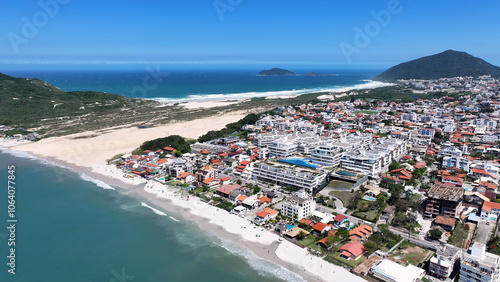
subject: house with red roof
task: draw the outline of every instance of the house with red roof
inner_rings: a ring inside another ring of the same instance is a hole
[[[186,172],[180,172],[176,177],[177,181],[180,181],[182,183],[190,183],[194,181],[195,179],[194,175],[192,173]]]
[[[263,197],[260,197],[258,198],[261,204],[267,203],[271,203],[272,201],[273,200],[267,197],[261,196]]]
[[[172,153],[176,150],[172,147],[167,146],[163,148],[163,150],[169,153]]]
[[[274,218],[278,215],[278,211],[271,209],[266,207],[265,209],[257,213],[256,213],[254,220],[257,224],[261,224],[266,221]]]
[[[203,186],[205,186],[209,188],[214,188],[220,185],[220,181],[218,179],[212,178],[209,177],[202,181]]]
[[[234,190],[242,188],[241,187],[241,186],[237,184],[229,185],[223,184],[225,185],[222,185],[216,189],[215,194],[225,197],[229,197],[230,192]]]
[[[464,182],[464,179],[456,176],[448,175],[444,175],[444,173],[441,177],[441,181],[443,184],[454,185],[459,187],[463,187],[462,186]]]
[[[490,177],[490,174],[486,171],[483,169],[473,168],[472,171],[472,176],[475,177]]]
[[[500,211],[500,203],[485,201],[481,209],[481,218],[484,220],[488,220],[496,222],[497,218],[499,217]]]
[[[362,242],[369,238],[372,235],[373,231],[372,227],[368,225],[364,224],[361,225],[349,231],[349,236],[352,242]]]
[[[346,259],[351,259],[355,260],[359,259],[366,250],[365,248],[361,243],[357,242],[351,242],[344,245],[338,250],[342,253],[340,253],[340,256]]]
[[[231,179],[229,178],[231,177],[225,177],[220,179],[221,184],[229,184]]]
[[[328,232],[332,227],[326,223],[318,222],[313,227],[313,235],[319,236],[320,234],[324,232]]]
[[[341,214],[337,214],[334,219],[334,225],[337,229],[338,228],[348,220],[347,217],[347,216]]]
[[[411,180],[412,176],[412,173],[404,169],[397,169],[390,171],[390,173],[393,176],[398,177],[398,178],[406,181]]]

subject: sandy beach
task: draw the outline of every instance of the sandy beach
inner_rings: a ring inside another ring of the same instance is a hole
[[[92,167],[106,164],[106,160],[118,154],[128,153],[140,146],[143,142],[157,138],[165,137],[171,135],[180,135],[187,138],[197,138],[203,134],[211,130],[219,130],[229,123],[237,121],[247,115],[248,111],[235,111],[223,115],[215,116],[189,121],[179,122],[161,126],[141,129],[137,127],[124,128],[113,130],[109,130],[103,133],[99,132],[87,132],[69,135],[61,137],[53,137],[34,142],[16,146],[10,146],[15,150],[29,152],[45,157],[53,157],[69,163],[81,166]]]
[[[84,179],[91,181],[107,189],[114,189],[118,192],[136,198],[157,211],[171,215],[176,214],[174,220],[182,220],[189,221],[200,228],[206,234],[220,240],[223,247],[228,242],[250,251],[255,255],[270,262],[285,268],[296,274],[306,281],[336,281],[346,279],[353,281],[366,281],[359,277],[349,273],[346,269],[329,263],[316,256],[310,255],[308,251],[281,238],[276,234],[257,226],[243,218],[210,205],[193,196],[188,197],[187,192],[175,187],[168,187],[155,181],[146,181],[142,179],[128,179],[123,177],[123,173],[112,165],[102,165],[95,167],[78,166],[52,157],[44,157],[31,154],[58,166],[65,167],[81,175],[85,175]],[[4,142],[0,142],[0,147],[4,147]]]
[[[150,205],[163,212],[173,212],[181,215],[184,220],[192,221],[210,235],[236,244],[258,256],[298,274],[306,281],[335,281],[345,279],[349,279],[353,281],[364,281],[363,279],[350,273],[344,268],[328,263],[320,258],[311,255],[305,250],[281,238],[277,235],[269,231],[256,226],[245,219],[212,206],[195,197],[187,197],[187,192],[174,188],[170,188],[154,181],[147,182],[143,179],[136,178],[130,179],[124,177],[122,172],[114,166],[106,165],[106,160],[117,154],[130,152],[145,141],[174,134],[190,138],[195,138],[208,131],[223,128],[226,124],[240,119],[246,115],[247,111],[240,111],[218,116],[184,122],[175,123],[158,127],[141,129],[136,127],[108,130],[104,133],[94,132],[88,132],[60,137],[48,138],[37,142],[21,143],[4,139],[0,143],[0,147],[6,147],[16,151],[26,152],[58,165],[66,167],[89,178],[89,180],[107,189],[114,189],[122,193],[141,199],[145,204]]]

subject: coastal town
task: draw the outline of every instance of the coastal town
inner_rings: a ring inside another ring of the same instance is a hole
[[[486,76],[478,78],[462,77],[434,80],[400,80],[398,84],[408,87],[405,92],[417,97],[411,102],[360,100],[353,96],[347,100],[279,107],[274,111],[260,115],[255,123],[242,125],[240,130],[215,139],[191,144],[189,152],[184,152],[172,145],[145,151],[140,154],[125,154],[111,162],[123,171],[124,177],[145,179],[185,193],[187,199],[194,197],[274,233],[331,263],[342,266],[362,278],[386,281],[432,281],[436,279],[468,281],[500,281],[500,243],[498,224],[500,209],[499,181],[500,177],[500,119],[499,112],[500,80]],[[439,98],[425,99],[425,95],[438,92]]]

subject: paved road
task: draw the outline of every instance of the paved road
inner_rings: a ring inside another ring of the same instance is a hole
[[[440,243],[435,241],[428,241],[418,237],[418,235],[411,234],[410,237],[408,231],[404,232],[400,231],[400,230],[393,227],[389,227],[390,231],[401,236],[405,239],[420,246],[422,246],[428,248],[436,249],[439,247]],[[457,252],[462,249],[448,244],[446,244],[446,248],[455,252]]]

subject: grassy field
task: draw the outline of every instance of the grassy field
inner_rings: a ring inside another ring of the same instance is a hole
[[[464,225],[460,223],[458,223],[455,228],[452,235],[448,240],[448,243],[455,246],[463,248],[465,246],[469,231],[465,229]]]
[[[366,212],[361,212],[353,213],[353,216],[361,218],[372,222],[376,222],[378,219],[379,210],[371,210]]]
[[[363,262],[366,258],[366,256],[363,256],[356,260],[352,259],[346,260],[348,259],[345,259],[340,256],[340,252],[336,251],[336,252],[331,253],[328,255],[330,258],[335,260],[345,265],[347,265],[353,268]]]
[[[307,246],[313,243],[315,244],[316,240],[316,236],[315,238],[314,236],[310,234],[307,236],[302,240],[297,242],[298,246],[299,245]]]
[[[347,206],[354,197],[355,195],[355,193],[351,193],[350,191],[331,191],[329,194],[338,198],[343,202],[344,206]]]
[[[354,183],[347,182],[343,181],[336,180],[332,180],[327,186],[327,187],[336,188],[352,188]]]

